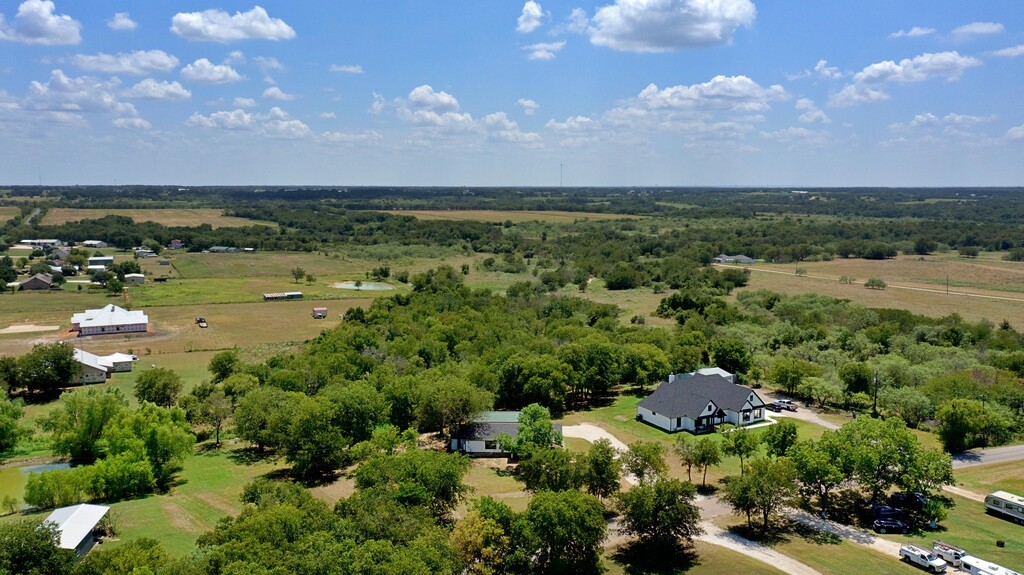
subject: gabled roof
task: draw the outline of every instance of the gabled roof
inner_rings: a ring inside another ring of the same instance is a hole
[[[652,394],[640,401],[638,405],[653,412],[670,418],[687,417],[693,419],[705,414],[705,410],[709,403],[715,404],[710,398],[694,393],[689,392],[679,381],[670,383],[666,382],[661,384]]]
[[[40,273],[32,276],[21,281],[22,284],[26,283],[33,280],[39,280],[43,282],[48,284],[52,284],[53,280],[53,275]]]
[[[148,323],[148,318],[144,312],[140,310],[129,311],[112,304],[99,309],[87,310],[85,312],[73,314],[71,321],[72,324],[78,324],[80,328],[137,324]]]
[[[689,377],[679,378],[672,382],[664,382],[650,395],[639,402],[639,406],[670,418],[681,417],[695,418],[703,413],[708,403],[712,402],[718,409],[741,412],[751,394],[757,395],[751,388],[732,383],[724,376],[696,373]]]
[[[74,348],[74,360],[81,364],[102,371],[107,371],[107,365],[102,361],[100,357],[80,349]]]
[[[90,536],[98,523],[109,510],[109,507],[89,504],[80,504],[54,510],[43,522],[55,525],[60,535],[59,547],[65,549],[76,549],[86,538]]]

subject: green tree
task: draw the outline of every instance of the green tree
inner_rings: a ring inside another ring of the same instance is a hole
[[[576,458],[571,451],[560,449],[536,449],[529,452],[520,462],[517,467],[517,473],[527,489],[534,492],[545,491],[560,491],[581,488],[584,483],[584,478],[582,466],[578,464]]]
[[[157,487],[163,490],[168,489],[175,473],[179,470],[185,458],[193,452],[195,438],[191,431],[183,410],[177,408],[171,409],[160,408],[152,404],[144,404],[140,409],[133,411],[121,410],[109,423],[103,431],[102,438],[107,447],[107,453],[111,456],[130,453],[148,461]]]
[[[915,484],[941,485],[952,474],[951,469],[945,469],[940,465],[922,466],[922,449],[916,437],[901,419],[881,420],[862,416],[846,424],[837,432],[837,436],[848,452],[852,467],[852,477],[871,494],[871,499],[875,501],[892,486],[906,487],[911,480]],[[937,463],[935,459],[928,458],[929,463]]]
[[[862,362],[848,362],[839,369],[838,376],[845,386],[846,392],[850,394],[855,393],[870,393],[873,391],[874,373],[868,365]]]
[[[798,479],[805,494],[817,497],[820,509],[827,511],[830,507],[830,497],[833,491],[843,484],[852,473],[852,461],[850,461],[850,453],[840,436],[836,432],[826,431],[819,441],[808,440],[799,442],[789,450],[788,455],[795,464],[798,474]]]
[[[305,277],[306,271],[301,267],[297,266],[292,269],[290,273],[294,279],[295,283],[297,283]]]
[[[752,460],[750,466],[751,473],[738,477],[732,477],[726,486],[723,498],[739,513],[747,515],[749,521],[751,514],[759,514],[762,520],[761,529],[769,530],[771,517],[783,508],[789,505],[797,494],[797,470],[792,461],[785,457],[775,459],[761,458]]]
[[[932,418],[935,413],[935,408],[928,396],[919,390],[911,387],[888,387],[880,390],[878,394],[878,405],[880,413],[886,417],[897,417],[905,421],[909,427],[916,428],[922,423]]]
[[[287,445],[294,407],[306,399],[303,393],[287,392],[273,387],[262,386],[254,389],[240,399],[234,413],[234,424],[238,436],[255,445],[258,450],[262,451],[267,448],[282,449]]]
[[[682,465],[686,468],[688,477],[687,480],[692,482],[692,467],[698,466],[696,444],[695,442],[690,440],[684,435],[679,435],[676,440],[673,449],[679,458]]]
[[[602,499],[609,497],[619,491],[622,466],[617,457],[616,450],[608,439],[600,438],[591,445],[582,460],[583,476],[583,482],[586,487],[587,492]]]
[[[767,447],[767,451],[769,455],[777,457],[786,456],[790,448],[797,443],[798,435],[798,429],[796,423],[792,421],[783,419],[768,427],[763,434],[763,440]]]
[[[556,574],[594,573],[598,570],[601,544],[605,537],[606,525],[601,504],[595,497],[576,491],[538,492],[530,501],[525,516],[531,534],[538,547],[534,556],[537,572]]]
[[[803,360],[783,356],[776,359],[769,370],[768,375],[769,380],[783,389],[790,395],[795,394],[805,378],[822,375],[822,367]]]
[[[127,541],[117,546],[109,548],[105,546],[92,551],[76,566],[75,575],[141,575],[161,572],[173,561],[170,555],[157,540],[149,538],[139,538]]]
[[[700,512],[695,503],[695,489],[692,483],[679,481],[675,479],[660,478],[651,484],[638,486],[617,496],[617,509],[622,516],[622,527],[625,532],[639,537],[643,542],[665,547],[681,544],[689,545],[694,537],[703,533],[700,524]]]
[[[213,427],[215,431],[215,445],[220,447],[220,433],[225,421],[232,415],[232,406],[231,401],[222,390],[218,389],[209,395],[201,404],[201,419],[206,423]]]
[[[581,340],[568,343],[559,348],[557,356],[571,368],[573,374],[572,386],[578,399],[584,402],[595,396],[604,394],[619,381],[619,347],[602,337],[591,336]]]
[[[360,382],[343,385],[333,385],[323,390],[317,397],[328,401],[333,411],[332,416],[333,426],[340,431],[347,441],[353,444],[370,439],[374,429],[388,421],[389,408],[384,398],[371,383]]]
[[[173,371],[167,368],[150,368],[137,376],[134,391],[135,396],[140,403],[149,402],[162,407],[170,407],[174,405],[183,387],[181,377]]]
[[[695,442],[694,447],[694,464],[703,474],[701,488],[706,487],[706,477],[707,471],[710,466],[716,466],[720,464],[722,459],[722,455],[719,443],[710,437],[702,437]]]
[[[641,485],[646,485],[654,482],[666,474],[669,469],[664,458],[664,447],[660,442],[639,440],[628,446],[628,450],[622,454],[622,460],[623,468],[627,474],[634,476]]]
[[[888,286],[884,280],[877,278],[869,278],[864,284],[865,288],[870,289],[877,289],[879,290],[884,289]]]
[[[19,386],[33,392],[44,392],[54,390],[68,386],[72,380],[80,371],[81,367],[74,357],[74,349],[69,343],[55,343],[51,344],[35,344],[31,351],[18,359],[17,370]]]
[[[647,385],[653,385],[667,376],[670,369],[668,358],[660,348],[651,344],[641,343],[629,343],[621,347],[620,363],[621,379],[625,383],[639,386],[641,390]]]
[[[360,465],[356,472],[356,485],[361,490],[383,489],[396,490],[427,508],[438,518],[447,519],[469,490],[462,480],[470,467],[470,460],[463,455],[442,453],[433,451],[411,450],[389,456],[374,457]]]
[[[0,533],[0,573],[12,575],[65,575],[71,573],[76,555],[73,550],[61,549],[58,545],[61,535],[53,525],[39,525],[38,520],[23,520],[5,524]]]
[[[514,438],[506,434],[498,437],[498,441],[502,448],[517,456],[524,456],[537,449],[548,449],[562,444],[562,437],[555,430],[551,420],[551,415],[548,409],[538,404],[531,404],[522,409],[518,418],[518,432]]]
[[[20,400],[12,401],[0,394],[0,455],[14,448],[20,439],[31,433],[28,429],[23,427],[18,423],[23,413],[23,402]]]
[[[469,421],[493,405],[493,397],[490,393],[471,384],[465,378],[455,375],[450,374],[423,380],[417,390],[417,404],[416,409],[421,430],[448,432],[452,427]]]
[[[124,283],[120,280],[116,278],[112,278],[107,281],[105,285],[107,291],[109,295],[114,296],[120,296],[124,292],[125,288]]]
[[[739,373],[744,373],[749,370],[751,363],[750,353],[745,344],[741,340],[726,338],[713,340],[711,347],[711,354],[717,367],[734,374]]]
[[[939,422],[938,435],[947,452],[958,453],[974,447],[983,447],[1002,443],[1012,436],[1013,417],[998,406],[971,399],[954,399],[939,407],[935,416]]]
[[[498,402],[502,405],[514,408],[536,402],[555,412],[561,412],[565,406],[566,390],[571,378],[571,368],[564,362],[551,355],[517,354],[507,359],[498,370]]]
[[[452,533],[453,544],[458,551],[460,559],[466,567],[466,573],[474,575],[493,575],[504,572],[503,567],[505,558],[509,553],[510,539],[496,520],[482,517],[480,510],[473,509],[461,520],[456,523]]]
[[[233,350],[228,350],[219,352],[212,357],[209,364],[208,369],[213,376],[212,382],[216,384],[222,382],[240,368],[240,359],[237,352]]]
[[[334,410],[325,400],[305,399],[295,405],[285,442],[285,450],[286,460],[291,463],[296,474],[301,477],[309,479],[324,476],[335,471],[345,463],[350,442],[332,422]]]
[[[62,394],[59,406],[48,414],[43,421],[42,427],[51,433],[51,449],[57,455],[66,455],[77,461],[93,461],[103,453],[98,443],[107,424],[127,408],[127,400],[116,388],[101,391],[94,389],[76,391]]]
[[[745,428],[736,428],[723,435],[722,451],[728,455],[734,455],[740,459],[741,467],[741,476],[744,472],[744,466],[746,459],[754,455],[759,451],[762,439]]]

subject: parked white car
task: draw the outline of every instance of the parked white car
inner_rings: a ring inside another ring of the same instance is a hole
[[[947,568],[946,562],[941,559],[934,553],[927,549],[911,544],[904,544],[901,548],[899,553],[902,561],[910,563],[934,573],[944,573]]]

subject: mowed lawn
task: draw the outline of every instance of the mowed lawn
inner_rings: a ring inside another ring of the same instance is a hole
[[[135,209],[90,209],[68,208],[50,208],[41,221],[41,225],[56,225],[89,219],[98,219],[108,215],[126,216],[139,223],[150,221],[170,227],[190,227],[207,224],[214,228],[259,225],[278,227],[275,223],[223,215],[223,210],[199,208],[189,209],[167,208]]]
[[[958,485],[982,495],[986,495],[994,491],[1002,490],[1017,494],[1024,494],[1024,463],[1017,461],[1006,462],[966,467],[955,471],[954,475]],[[1024,528],[1021,528],[1021,537],[1024,537]]]
[[[466,220],[486,222],[501,222],[510,221],[514,223],[537,221],[555,223],[571,223],[581,220],[639,219],[643,216],[637,216],[606,213],[551,211],[488,210],[379,210],[389,214],[413,216],[422,220],[439,220],[462,221]]]
[[[697,541],[692,548],[692,555],[688,563],[673,565],[673,570],[662,572],[667,574],[708,575],[782,575],[784,572],[765,563],[751,558],[729,549]],[[606,550],[603,561],[606,575],[638,575],[648,573],[653,573],[620,563],[617,555],[622,546],[617,546]]]

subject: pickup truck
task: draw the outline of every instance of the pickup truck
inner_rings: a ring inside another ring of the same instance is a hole
[[[915,545],[910,544],[906,544],[901,546],[899,553],[901,560],[918,566],[930,572],[937,573],[944,573],[947,568],[946,562],[941,559],[931,551]]]
[[[938,556],[950,565],[954,567],[960,567],[963,559],[968,553],[960,548],[941,541],[935,541],[932,547],[932,551]]]
[[[201,328],[207,328],[208,324],[204,317],[198,317],[195,319],[195,323]]]

